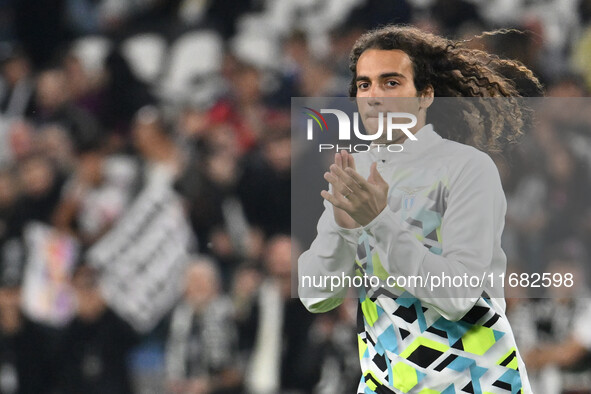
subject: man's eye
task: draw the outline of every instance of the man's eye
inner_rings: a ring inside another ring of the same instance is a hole
[[[392,80],[393,81],[387,81],[386,84],[387,86],[392,87],[400,84],[396,81]]]
[[[363,83],[358,84],[358,89],[367,89],[369,86],[369,84],[365,82]]]

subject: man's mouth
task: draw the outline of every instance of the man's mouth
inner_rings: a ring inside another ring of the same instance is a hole
[[[381,112],[369,112],[365,114],[365,118],[367,119],[374,118],[379,118]]]

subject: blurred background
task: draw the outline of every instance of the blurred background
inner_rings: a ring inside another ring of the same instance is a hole
[[[428,31],[471,42],[466,44],[519,60],[532,69],[545,85],[549,97],[587,97],[591,88],[591,0],[0,0],[0,393],[354,393],[360,376],[355,331],[356,300],[349,300],[329,314],[311,315],[290,295],[292,252],[306,247],[307,240],[290,239],[290,98],[301,96],[346,96],[349,82],[348,53],[356,39],[366,29],[389,23],[410,23]],[[563,115],[561,124],[539,128],[524,137],[522,144],[496,159],[509,203],[504,243],[512,272],[574,273],[578,277],[588,277],[591,230],[591,136],[588,120]],[[539,300],[529,299],[524,289],[508,289],[508,312],[531,378],[540,393],[590,393],[591,381],[591,302],[583,285]],[[512,27],[524,32],[472,39],[485,30]],[[589,103],[581,100],[562,109],[589,114]]]

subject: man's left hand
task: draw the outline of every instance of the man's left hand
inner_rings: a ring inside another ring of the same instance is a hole
[[[358,223],[364,226],[368,224],[380,214],[387,205],[387,198],[389,187],[388,183],[383,179],[377,170],[377,162],[371,165],[369,178],[365,179],[351,167],[345,169],[345,170],[334,164],[330,166],[330,172],[325,174],[325,177],[334,188],[340,187],[344,184],[349,189],[341,192],[343,198],[337,198],[332,194],[326,191],[322,191],[322,197],[331,203],[336,207],[344,210]]]

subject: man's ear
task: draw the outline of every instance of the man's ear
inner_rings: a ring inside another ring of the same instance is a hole
[[[434,91],[433,87],[430,85],[421,91],[419,101],[419,110],[425,110],[430,107],[430,106],[433,102],[434,98]]]

